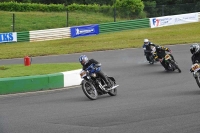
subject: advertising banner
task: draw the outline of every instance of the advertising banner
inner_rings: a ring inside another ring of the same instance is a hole
[[[85,36],[95,35],[99,34],[99,25],[97,24],[93,24],[95,25],[91,25],[79,26],[71,27],[71,36],[72,38],[76,37]]]
[[[198,22],[198,13],[192,13],[188,14],[184,14],[171,16],[158,17],[154,18],[150,18],[150,22],[151,28],[160,27],[174,25],[183,24],[187,23]]]
[[[9,33],[0,33],[0,43],[11,42],[17,42],[17,33],[15,32],[11,32]]]

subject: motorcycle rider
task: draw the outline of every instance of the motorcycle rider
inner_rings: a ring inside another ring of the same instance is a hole
[[[200,63],[200,48],[199,44],[195,43],[190,46],[190,51],[192,55],[191,59],[192,63],[192,64],[199,63]],[[194,70],[190,69],[191,72],[194,72],[192,71]]]
[[[95,64],[96,67],[102,66],[100,65],[102,64],[97,61],[93,59],[90,59],[90,61],[86,55],[82,55],[79,57],[79,61],[83,67],[81,68],[84,70],[86,70],[91,64]],[[101,70],[98,72],[95,73],[106,82],[106,88],[110,88],[111,86],[111,85],[107,78]]]
[[[146,57],[147,61],[150,61],[149,56],[149,54],[145,51],[150,51],[151,53],[152,49],[151,47],[154,46],[155,48],[156,45],[151,42],[147,39],[144,39],[143,50],[144,48],[144,54]],[[153,53],[155,59],[156,56],[156,52]]]
[[[169,70],[168,65],[169,64],[166,64],[163,58],[165,57],[166,53],[166,51],[171,53],[171,50],[170,49],[163,46],[156,45],[158,46],[154,46],[156,47],[156,51],[157,55],[155,58],[159,60],[162,65],[165,69],[165,70]],[[174,57],[170,54],[170,55],[174,61]]]

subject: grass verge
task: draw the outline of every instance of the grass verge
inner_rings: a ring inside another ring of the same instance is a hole
[[[13,77],[27,76],[34,75],[41,75],[55,73],[67,71],[78,69],[82,68],[81,67],[80,63],[51,63],[47,64],[33,64],[29,66],[25,66],[21,64],[9,65],[0,65],[0,78]]]

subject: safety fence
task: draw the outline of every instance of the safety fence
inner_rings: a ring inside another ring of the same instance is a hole
[[[105,33],[119,31],[126,30],[137,29],[144,28],[148,28],[150,27],[149,23],[149,19],[147,18],[145,19],[132,20],[126,21],[115,22],[105,23],[99,24],[100,29],[100,33]]]
[[[200,20],[200,13],[199,11],[198,16],[199,22]]]
[[[29,31],[24,31],[26,32],[17,32],[17,42],[25,42],[29,41],[29,36],[30,38],[29,33]]]
[[[50,29],[45,30],[41,30],[31,31],[29,32],[29,36],[30,42],[42,41],[51,40],[61,39],[66,38],[70,38],[71,36],[70,31],[70,27],[68,27],[64,28]]]
[[[122,21],[116,22],[104,23],[92,25],[87,25],[70,27],[60,28],[41,30],[29,31],[21,32],[5,33],[0,33],[0,43],[9,42],[24,42],[28,41],[31,42],[42,41],[59,39],[68,38],[72,38],[82,36],[95,35],[105,33],[120,31],[124,30],[128,30],[144,28],[152,28],[172,25],[196,22],[200,21],[200,14],[198,11],[197,13],[181,14],[182,15],[167,16],[151,18],[132,20]]]

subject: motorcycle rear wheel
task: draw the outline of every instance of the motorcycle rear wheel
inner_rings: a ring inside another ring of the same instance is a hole
[[[84,93],[88,98],[92,100],[96,100],[98,98],[98,94],[96,89],[93,84],[89,83],[91,82],[84,81],[82,84],[82,89]]]
[[[181,70],[178,65],[173,62],[172,64],[173,64],[178,71],[180,74],[181,72]]]

